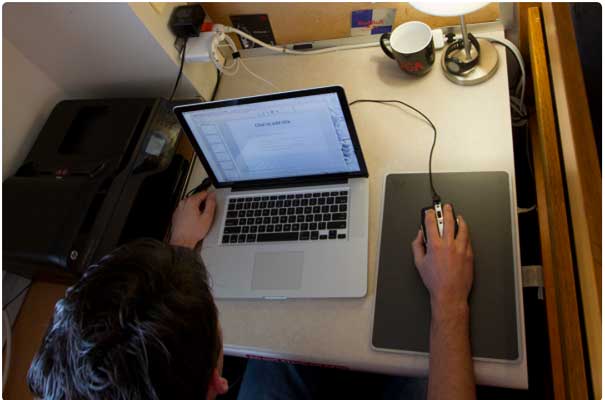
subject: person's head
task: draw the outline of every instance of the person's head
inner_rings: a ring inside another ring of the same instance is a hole
[[[188,249],[170,246],[153,240],[140,240],[120,248],[90,267],[78,283],[68,289],[64,298],[57,302],[52,320],[41,347],[34,358],[27,377],[29,388],[37,396],[43,399],[109,399],[113,400],[162,399],[197,399],[212,398],[227,391],[227,382],[222,377],[222,340],[216,307],[209,287],[206,269],[196,254]]]

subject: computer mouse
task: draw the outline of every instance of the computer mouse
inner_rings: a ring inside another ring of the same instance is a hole
[[[437,226],[440,237],[443,235],[443,232],[445,221],[442,204],[441,202],[436,202],[431,206],[422,208],[421,213],[421,227],[425,244],[428,241],[426,232],[425,219],[425,215],[427,211],[431,209],[435,211]],[[456,238],[458,231],[458,224],[456,216],[453,205],[449,204],[451,205],[454,219],[455,228],[454,233]]]

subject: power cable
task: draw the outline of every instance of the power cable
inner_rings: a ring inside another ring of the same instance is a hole
[[[168,101],[172,102],[174,98],[174,96],[179,85],[182,75],[185,60],[185,56],[188,39],[189,38],[185,38],[184,41],[183,46],[181,50],[181,58],[179,71],[171,94]]]
[[[349,106],[359,103],[374,103],[385,104],[396,103],[404,106],[414,111],[420,115],[426,120],[433,130],[433,142],[430,150],[429,161],[429,179],[431,191],[432,199],[434,203],[440,201],[440,197],[435,188],[433,182],[432,165],[432,161],[434,150],[436,144],[437,138],[437,130],[435,126],[428,116],[416,108],[402,101],[398,100],[386,100],[364,99],[359,99],[349,103]]]

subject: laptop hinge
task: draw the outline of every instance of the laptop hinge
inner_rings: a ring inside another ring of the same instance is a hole
[[[324,179],[316,181],[298,182],[290,182],[286,183],[282,182],[273,184],[269,183],[264,183],[261,185],[256,185],[244,186],[232,187],[231,191],[233,192],[255,190],[275,189],[296,187],[313,186],[323,185],[344,184],[348,182],[348,178],[340,178],[336,179]]]

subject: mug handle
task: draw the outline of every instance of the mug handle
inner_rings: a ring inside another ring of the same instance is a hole
[[[388,45],[385,43],[389,41],[391,35],[392,34],[387,32],[387,33],[382,34],[379,41],[380,41],[380,45],[383,51],[386,55],[392,59],[395,59],[391,47],[390,49],[390,44]]]

